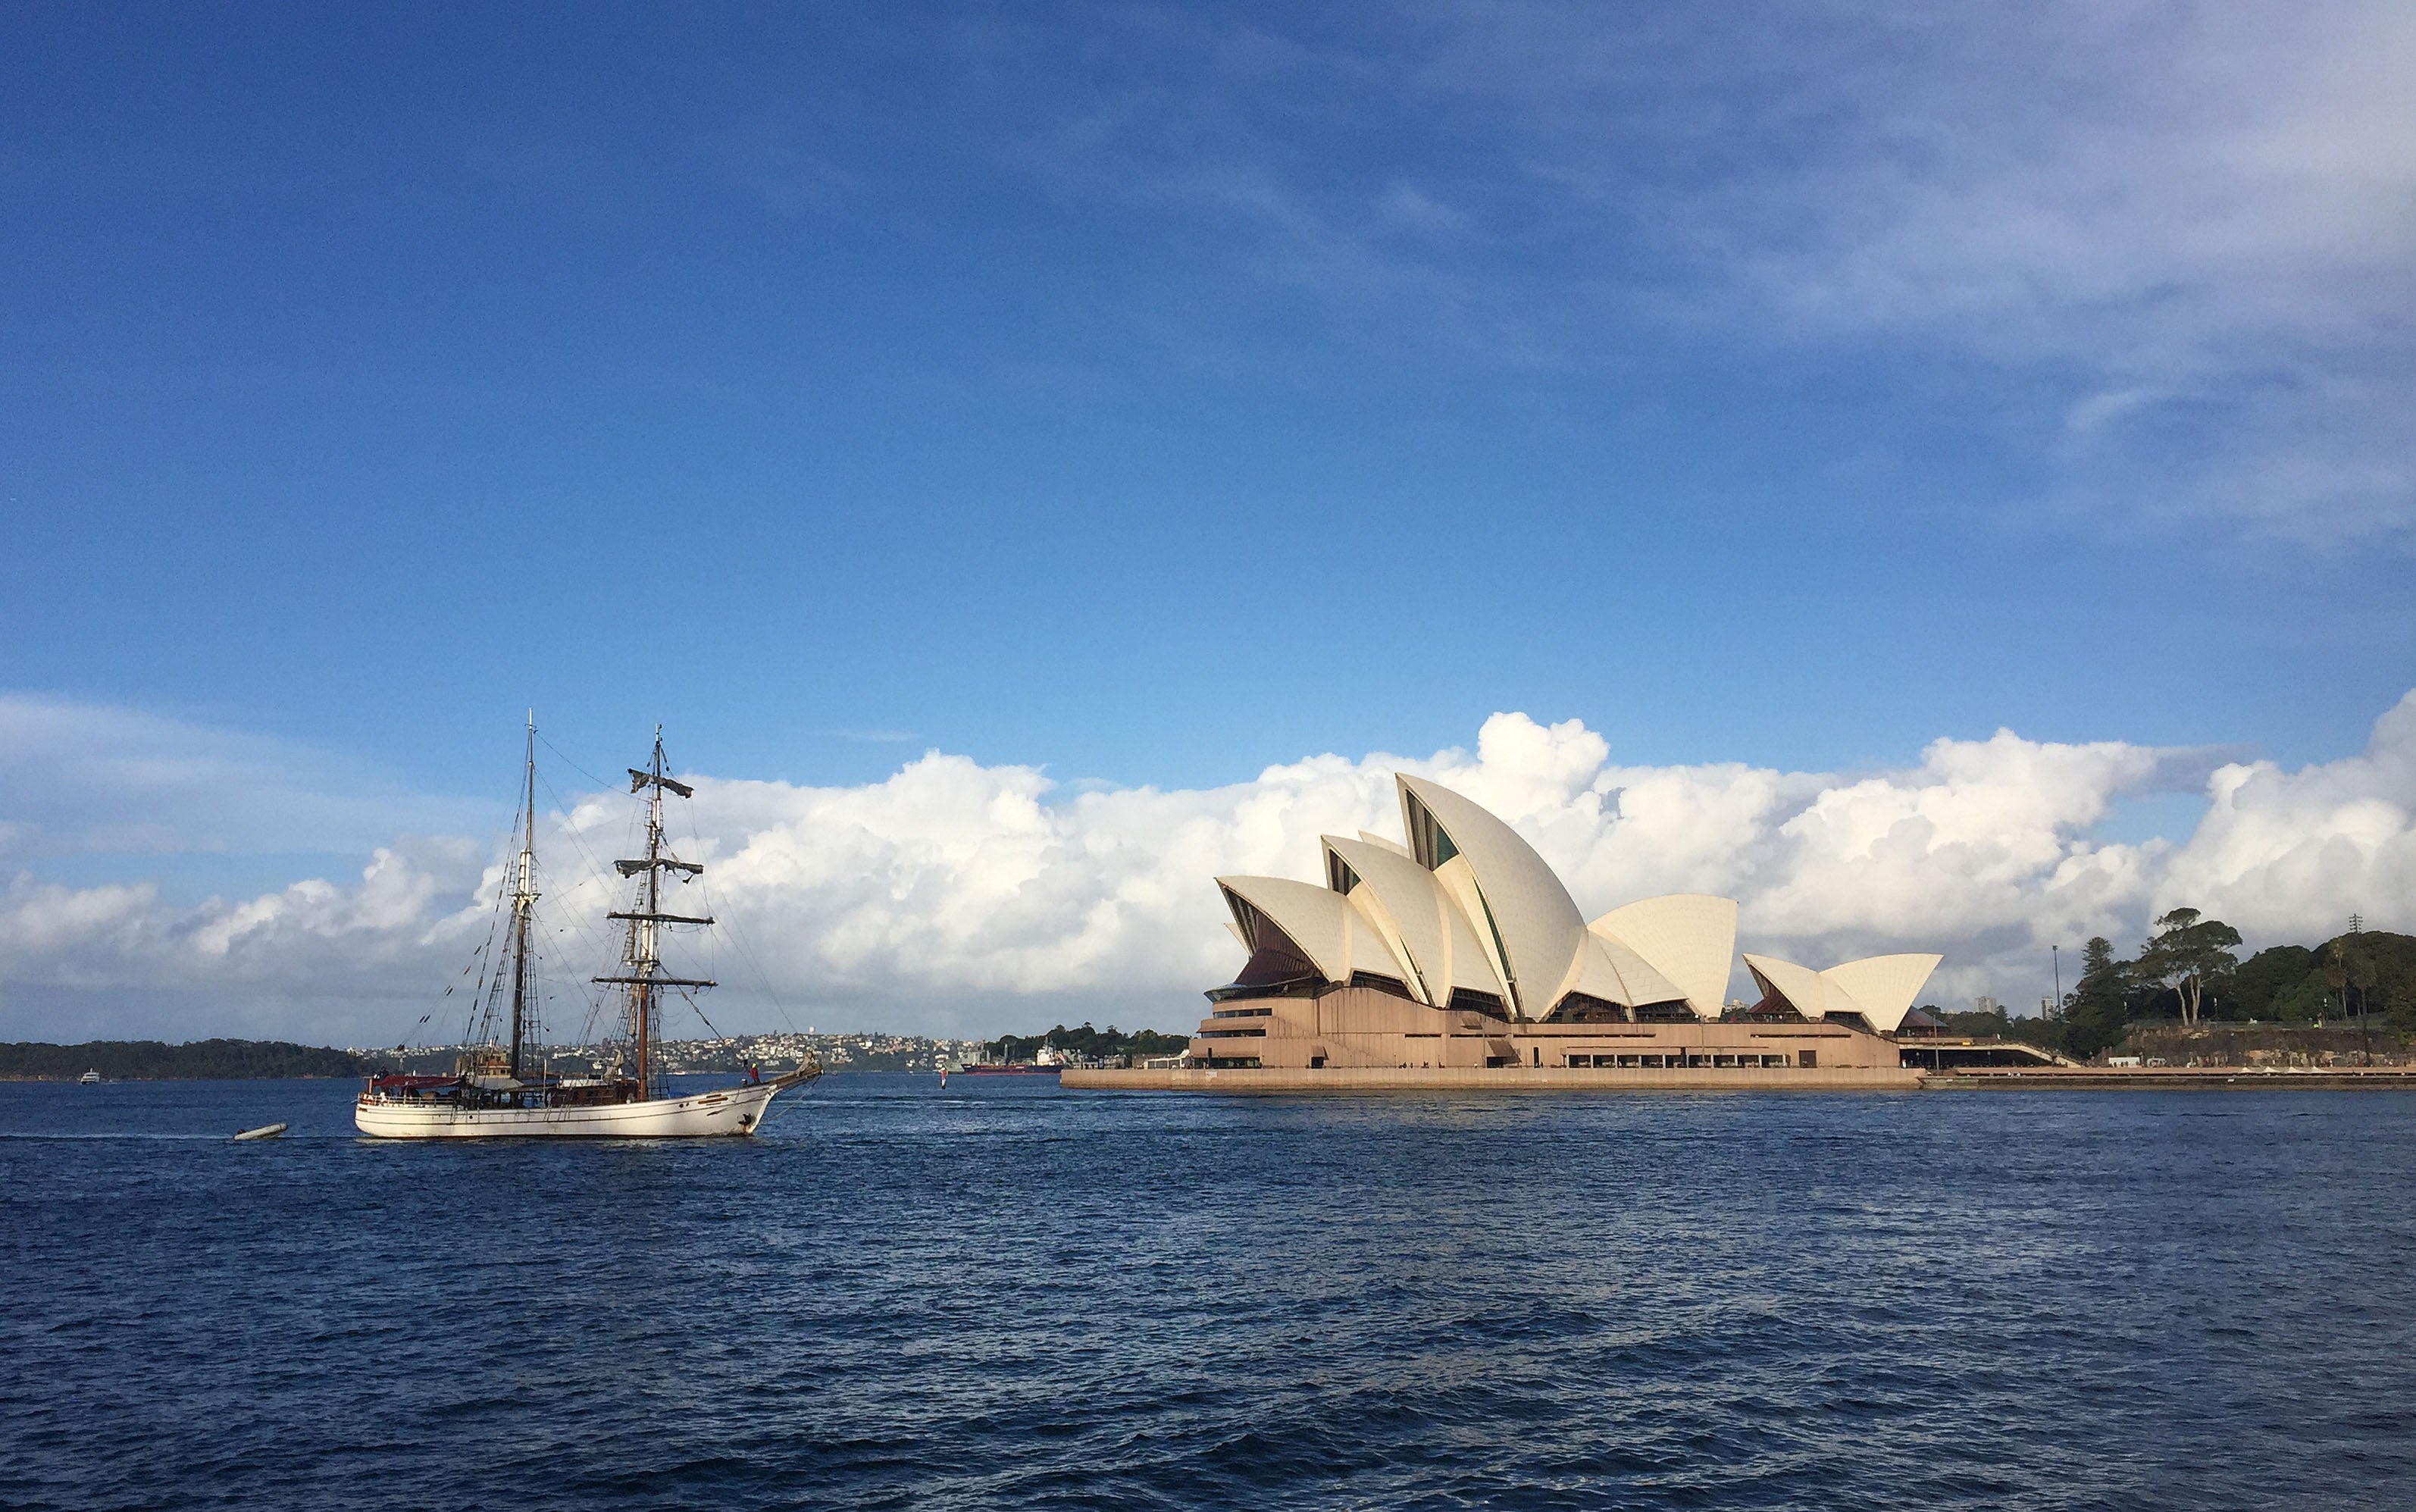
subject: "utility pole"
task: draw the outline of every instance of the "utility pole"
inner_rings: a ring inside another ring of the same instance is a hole
[[[2053,945],[2051,948],[2051,962],[2053,967],[2055,983],[2054,1011],[2049,1017],[2060,1018],[2062,995],[2061,988],[2060,959],[2060,945]]]
[[[2350,947],[2344,955],[2344,976],[2343,998],[2345,1011],[2348,989],[2353,984],[2357,966],[2357,940],[2362,931],[2362,914],[2353,911],[2350,919]],[[2362,1041],[2362,1064],[2369,1068],[2372,1065],[2370,1022],[2366,1013],[2367,1004],[2365,991],[2361,987],[2359,1021]]]

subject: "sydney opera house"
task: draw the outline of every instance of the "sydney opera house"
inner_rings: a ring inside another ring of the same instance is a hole
[[[1322,838],[1324,886],[1275,877],[1217,878],[1246,960],[1233,981],[1208,992],[1212,1009],[1189,1045],[1188,1066],[1207,1072],[1497,1069],[1713,1073],[1744,1081],[1831,1081],[1838,1071],[1899,1074],[1909,1062],[1898,1036],[1929,1022],[1912,1005],[1940,958],[1928,954],[1884,956],[1816,970],[1750,953],[1743,958],[1760,994],[1753,1005],[1723,1004],[1732,970],[1738,904],[1723,898],[1684,894],[1635,900],[1588,922],[1548,866],[1508,824],[1462,795],[1422,779],[1396,776],[1407,844],[1371,835]]]

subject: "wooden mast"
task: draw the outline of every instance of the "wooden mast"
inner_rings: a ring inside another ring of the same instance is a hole
[[[630,929],[626,954],[627,975],[594,978],[597,983],[624,985],[629,993],[629,1016],[641,1100],[651,1096],[655,1069],[652,1042],[657,1031],[656,994],[662,987],[703,989],[717,985],[713,980],[672,977],[661,975],[657,931],[660,924],[710,925],[713,918],[662,913],[659,880],[666,869],[700,876],[703,867],[664,854],[663,794],[667,790],[685,798],[692,795],[693,789],[665,776],[661,730],[657,726],[649,769],[628,768],[632,793],[649,790],[646,856],[615,861],[622,876],[641,876],[637,910],[608,913],[608,918],[628,922]]]
[[[515,1081],[521,1078],[526,1033],[525,1015],[530,987],[529,939],[534,904],[538,896],[534,889],[534,711],[529,716],[525,769],[525,802],[521,831],[523,842],[519,857],[513,902],[514,915],[514,964],[508,1073]]]

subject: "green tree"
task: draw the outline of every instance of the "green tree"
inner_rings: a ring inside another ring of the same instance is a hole
[[[2317,952],[2299,945],[2275,945],[2257,952],[2232,974],[2226,992],[2243,1018],[2271,1019],[2283,1016],[2275,1009],[2278,1002],[2304,980],[2317,964]]]
[[[2372,1011],[2372,1001],[2379,975],[2376,961],[2357,933],[2333,940],[2328,948],[2328,978],[2337,978],[2331,983],[2339,993],[2345,1013],[2353,1010],[2360,1018]]]
[[[2273,1017],[2290,1021],[2312,1021],[2323,1018],[2329,1009],[2331,994],[2320,967],[2308,972],[2299,982],[2276,995],[2272,1005]]]
[[[2082,974],[2063,1004],[2063,1051],[2078,1058],[2088,1058],[2121,1041],[2126,1032],[2127,1006],[2134,986],[2130,963],[2116,959],[2111,942],[2103,936],[2091,938],[2083,946]]]
[[[1085,1058],[1111,1059],[1125,1055],[1146,1056],[1174,1054],[1187,1048],[1188,1036],[1148,1030],[1123,1032],[1111,1024],[1102,1031],[1086,1022],[1075,1029],[1059,1023],[1042,1035],[1028,1036],[1006,1036],[985,1044],[986,1052],[1004,1062],[1032,1063],[1045,1046]]]
[[[1945,1011],[1935,1005],[1922,1005],[1922,1010],[1940,1021],[1946,1030],[1955,1034],[1980,1037],[2002,1037],[2008,1034],[2009,1019],[2001,1006],[1987,1010]]]
[[[2394,1025],[2403,1030],[2416,1030],[2416,937],[2389,931],[2364,930],[2355,936],[2358,948],[2373,967],[2372,1011],[2387,1015]]]
[[[251,1079],[355,1076],[371,1068],[372,1063],[340,1050],[302,1046],[287,1042],[214,1039],[173,1045],[153,1041],[99,1041],[66,1046],[38,1043],[0,1043],[0,1079],[74,1079],[89,1068],[111,1080]]]
[[[2205,918],[2197,908],[2175,908],[2154,921],[2157,933],[2152,937],[2135,968],[2141,978],[2160,984],[2178,994],[2183,1023],[2193,1025],[2200,1022],[2203,995],[2210,981],[2235,969],[2238,961],[2230,951],[2242,942],[2238,931],[2221,921]]]

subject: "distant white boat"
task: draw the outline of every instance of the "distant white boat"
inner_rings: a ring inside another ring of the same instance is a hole
[[[276,1139],[288,1129],[289,1124],[282,1122],[278,1122],[236,1132],[233,1137],[237,1142]]]
[[[99,1072],[96,1069],[89,1069],[79,1078],[79,1084],[90,1085],[101,1083],[103,1080]]]

